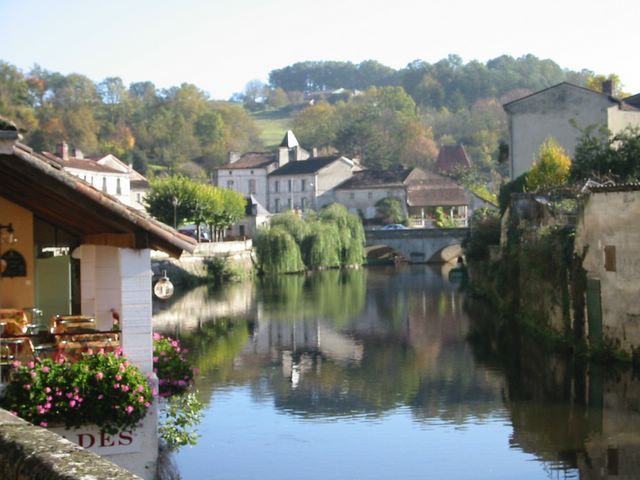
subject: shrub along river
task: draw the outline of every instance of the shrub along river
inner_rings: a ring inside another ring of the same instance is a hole
[[[175,466],[184,480],[199,479],[409,479],[440,478],[455,479],[638,478],[640,474],[640,384],[629,371],[612,371],[572,362],[534,347],[533,341],[512,338],[506,342],[496,338],[492,312],[466,301],[458,286],[448,283],[445,270],[422,266],[317,272],[309,275],[286,275],[210,289],[205,286],[176,294],[170,303],[156,303],[154,318],[156,331],[181,338],[199,372],[195,385],[205,406],[205,418],[198,430],[201,436],[196,446],[183,448],[174,455]]]

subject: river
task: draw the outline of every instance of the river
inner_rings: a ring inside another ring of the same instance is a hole
[[[530,341],[496,339],[490,310],[467,303],[458,286],[448,282],[445,270],[422,265],[319,272],[306,276],[290,275],[229,285],[214,290],[204,286],[178,293],[171,302],[154,305],[155,330],[181,339],[199,372],[195,387],[206,406],[197,446],[181,448],[172,458],[183,480],[208,479],[232,480],[341,479],[455,479],[640,478],[640,384],[629,371],[610,371],[560,358],[534,346]]]

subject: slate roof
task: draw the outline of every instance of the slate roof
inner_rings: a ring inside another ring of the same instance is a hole
[[[572,88],[583,90],[596,95],[600,95],[608,98],[609,101],[613,104],[617,104],[621,110],[632,111],[640,111],[640,106],[637,106],[633,97],[628,97],[628,99],[622,100],[619,99],[610,95],[568,82],[562,82],[560,83],[539,91],[504,104],[503,107],[508,113],[511,106],[517,103],[561,86],[568,86]]]
[[[397,187],[403,187],[406,179],[413,169],[396,169],[392,170],[365,170],[354,172],[353,176],[335,188],[340,190],[347,189],[366,189],[378,187],[380,188]]]
[[[287,130],[287,131],[282,141],[279,146],[282,147],[291,148],[298,147],[299,143],[292,130]]]
[[[435,165],[436,172],[441,173],[450,172],[459,169],[467,169],[471,168],[471,162],[466,151],[466,150],[462,144],[456,145],[441,145],[439,153]]]
[[[248,152],[241,155],[240,159],[232,163],[224,164],[216,169],[223,170],[245,169],[258,168],[264,168],[277,161],[276,152]]]
[[[314,173],[343,157],[341,156],[330,156],[326,157],[309,158],[307,160],[291,161],[272,172],[269,176],[297,175]]]
[[[407,205],[414,207],[427,207],[468,205],[469,201],[465,191],[462,187],[450,179],[431,172],[427,172],[423,179],[411,181],[407,187]]]

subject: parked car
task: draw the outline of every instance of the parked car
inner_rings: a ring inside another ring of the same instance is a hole
[[[200,239],[197,238],[196,229],[188,227],[183,227],[178,230],[179,234],[180,233],[188,236],[197,240],[202,243],[203,242],[210,242],[210,240],[207,232],[203,229],[200,230]]]
[[[402,230],[407,229],[407,227],[401,224],[389,224],[382,227],[382,230]]]

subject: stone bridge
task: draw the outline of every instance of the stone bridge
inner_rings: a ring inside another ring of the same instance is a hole
[[[366,247],[386,246],[394,250],[412,263],[441,263],[455,260],[462,252],[461,242],[468,236],[469,228],[458,228],[444,229],[432,228],[420,229],[412,228],[399,230],[385,230],[379,229],[366,231]]]

